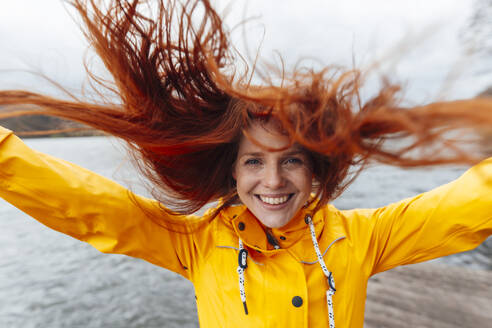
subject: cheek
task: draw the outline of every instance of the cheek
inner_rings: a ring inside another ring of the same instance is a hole
[[[251,174],[247,174],[244,170],[235,170],[235,172],[233,176],[236,181],[236,185],[238,193],[244,193],[248,191],[254,184],[254,178]]]
[[[300,173],[296,178],[296,185],[299,190],[303,193],[305,193],[309,195],[312,191],[313,187],[313,175],[311,171],[312,170],[304,170],[301,175]]]

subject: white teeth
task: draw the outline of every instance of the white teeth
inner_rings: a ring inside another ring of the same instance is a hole
[[[280,197],[268,197],[260,195],[259,194],[259,198],[264,202],[268,204],[276,205],[284,203],[289,199],[289,197],[288,195]]]

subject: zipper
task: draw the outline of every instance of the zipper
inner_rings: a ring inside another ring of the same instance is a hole
[[[274,249],[280,249],[280,247],[279,243],[273,235],[269,229],[267,230],[266,231],[266,235],[268,243],[274,247]]]

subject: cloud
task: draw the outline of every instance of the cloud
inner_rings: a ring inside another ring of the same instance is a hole
[[[263,56],[268,59],[275,58],[277,50],[289,65],[293,65],[299,58],[309,56],[317,58],[327,64],[339,64],[350,66],[354,55],[358,65],[366,65],[395,51],[394,64],[399,67],[392,72],[400,74],[403,80],[413,80],[415,85],[426,84],[425,89],[441,84],[446,72],[460,59],[460,45],[457,40],[456,33],[470,14],[470,1],[454,0],[392,0],[347,0],[343,1],[325,0],[240,0],[232,2],[228,0],[214,0],[215,5],[222,9],[229,5],[229,14],[226,22],[232,27],[244,18],[244,8],[248,8],[247,17],[261,17],[246,24],[247,41],[254,52],[259,46],[266,30],[262,51]],[[0,41],[2,48],[0,55],[0,69],[34,67],[53,75],[64,83],[81,84],[83,79],[82,57],[87,46],[76,24],[67,12],[61,0],[18,0],[0,2]],[[240,50],[242,34],[240,28],[234,32],[234,39]],[[399,53],[395,46],[406,42],[409,46]],[[6,82],[0,74],[0,88]]]

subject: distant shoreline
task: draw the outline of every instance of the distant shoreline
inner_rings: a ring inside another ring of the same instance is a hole
[[[95,130],[85,125],[79,123],[66,120],[60,118],[43,115],[31,115],[27,116],[22,116],[3,119],[0,120],[0,125],[14,132],[18,136],[22,138],[49,138],[68,137],[91,136],[102,136],[106,134],[101,131]]]
[[[91,130],[89,131],[71,132],[67,132],[53,133],[43,134],[41,130],[40,132],[39,130],[40,134],[32,135],[23,135],[23,133],[14,131],[13,132],[22,139],[29,139],[56,138],[63,138],[86,137],[95,137],[108,136],[107,134],[95,130]]]

